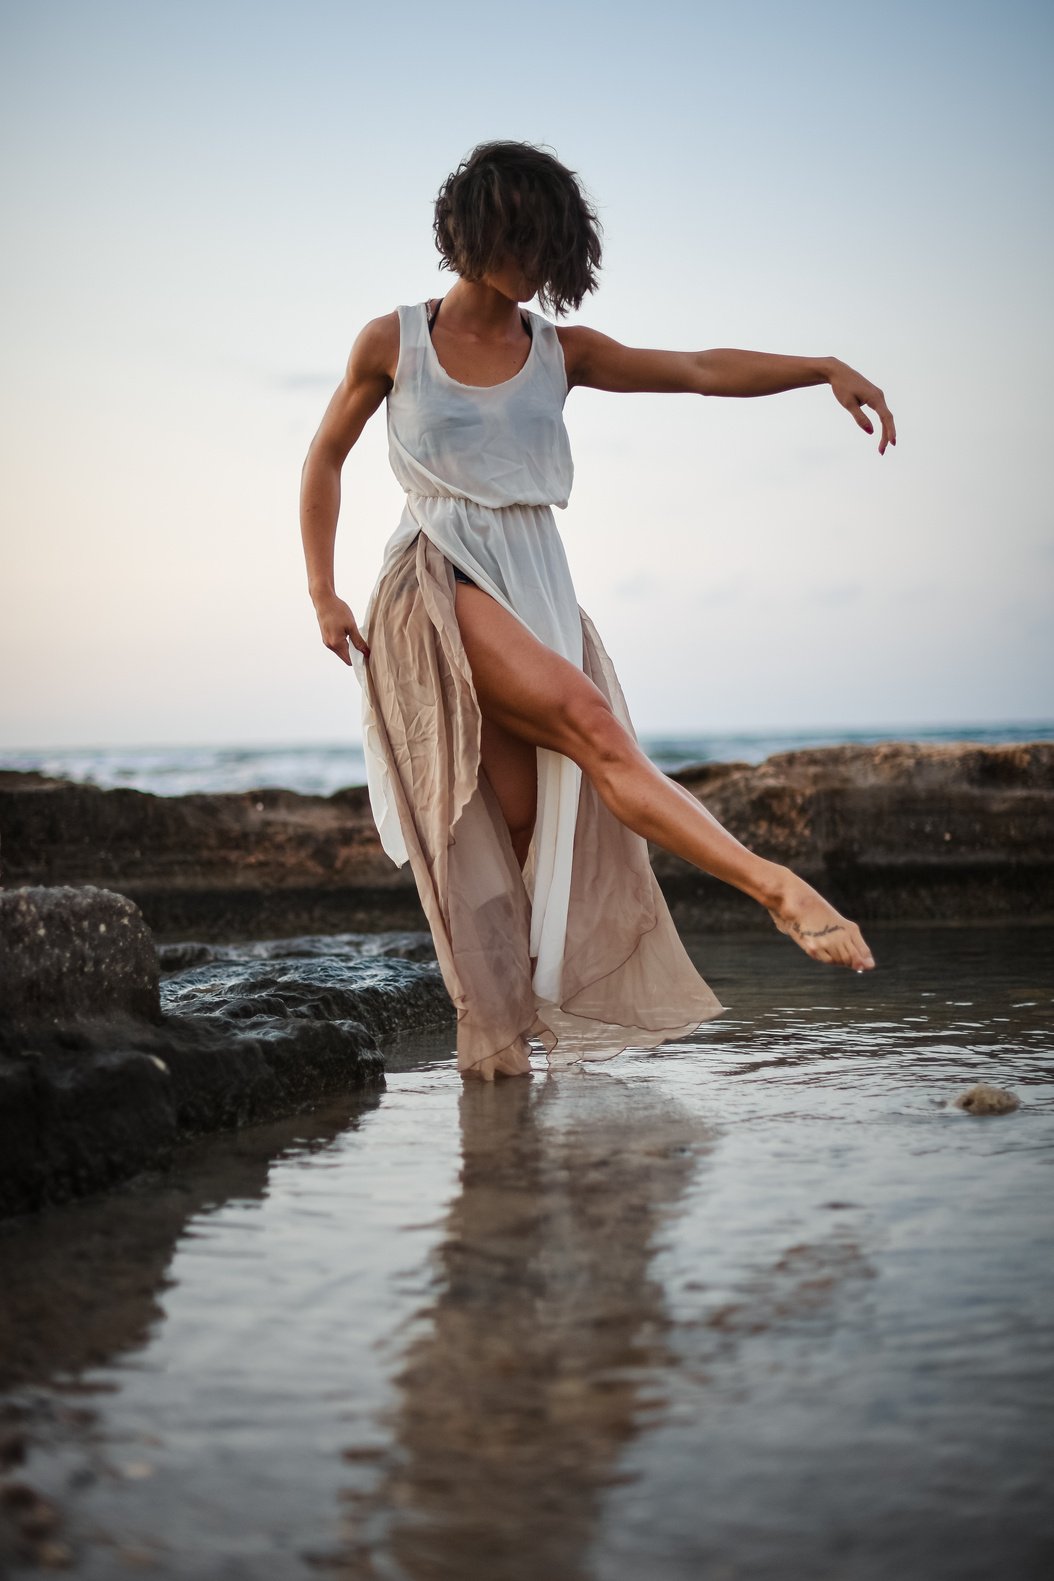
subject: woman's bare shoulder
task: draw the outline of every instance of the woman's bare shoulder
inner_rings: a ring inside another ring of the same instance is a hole
[[[607,339],[583,324],[563,325],[556,324],[554,328],[561,344],[569,387],[585,381],[585,372],[589,357],[598,340]]]
[[[369,320],[356,335],[349,358],[348,373],[356,382],[386,379],[389,386],[394,380],[399,355],[400,337],[399,311],[394,310]]]

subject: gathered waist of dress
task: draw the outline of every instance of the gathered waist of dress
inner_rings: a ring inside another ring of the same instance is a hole
[[[443,501],[451,505],[471,508],[476,511],[494,512],[511,511],[532,511],[551,512],[554,505],[560,506],[561,502],[509,501],[498,504],[484,504],[467,495],[445,492],[428,492],[408,488],[405,492],[408,501],[427,500]]]
[[[483,577],[499,589],[507,586],[517,566],[529,565],[531,586],[548,582],[554,566],[567,567],[554,512],[548,504],[525,504],[481,505],[465,496],[419,494],[408,490],[400,521],[385,547],[378,583],[419,534],[423,534],[453,563],[475,581]]]

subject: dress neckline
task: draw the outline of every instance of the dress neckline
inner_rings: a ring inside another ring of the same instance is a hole
[[[508,379],[489,385],[470,384],[453,378],[442,366],[435,349],[430,331],[428,305],[426,301],[421,304],[425,328],[425,336],[432,361],[439,374],[451,384],[458,388],[481,391],[506,388],[516,382],[526,373],[532,362],[538,339],[537,326],[533,324],[530,336],[531,342],[527,357],[519,370]]]

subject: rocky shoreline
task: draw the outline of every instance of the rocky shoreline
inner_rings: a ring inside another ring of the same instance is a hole
[[[364,787],[315,798],[277,788],[168,798],[130,790],[108,790],[33,773],[0,771],[0,1215],[24,1212],[115,1184],[169,1160],[181,1142],[205,1132],[271,1119],[309,1107],[329,1091],[383,1086],[383,1045],[396,1031],[446,1026],[453,1042],[454,1016],[428,942],[411,874],[392,865],[379,846]],[[759,764],[705,764],[673,775],[752,849],[793,867],[855,919],[958,923],[1054,920],[1054,743],[925,745],[891,742],[780,753]],[[772,926],[747,898],[657,849],[654,867],[679,926],[698,932]]]
[[[890,742],[869,746],[840,746],[774,754],[759,765],[709,764],[674,775],[735,835],[763,855],[792,867],[855,920],[974,922],[1052,919],[1054,908],[1054,742],[992,746]],[[653,864],[678,925],[703,931],[712,926],[768,926],[768,919],[751,901],[664,852],[655,851]]]
[[[1001,745],[888,743],[820,748],[775,754],[760,764],[705,764],[671,775],[706,804],[734,834],[770,859],[790,864],[857,920],[974,920],[1054,917],[1054,742]],[[127,789],[108,790],[33,773],[0,771],[0,882],[2,886],[92,884],[132,898],[158,940],[262,939],[304,934],[425,928],[409,867],[397,868],[380,848],[364,786],[321,797],[270,787],[250,792],[165,797]],[[663,851],[653,850],[655,869],[678,924],[696,930],[770,926],[752,901]]]

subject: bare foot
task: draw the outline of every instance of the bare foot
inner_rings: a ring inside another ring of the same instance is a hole
[[[875,961],[857,925],[843,916],[813,888],[788,868],[776,906],[766,907],[778,930],[789,936],[812,958],[822,962],[850,967],[858,972],[873,969]]]

